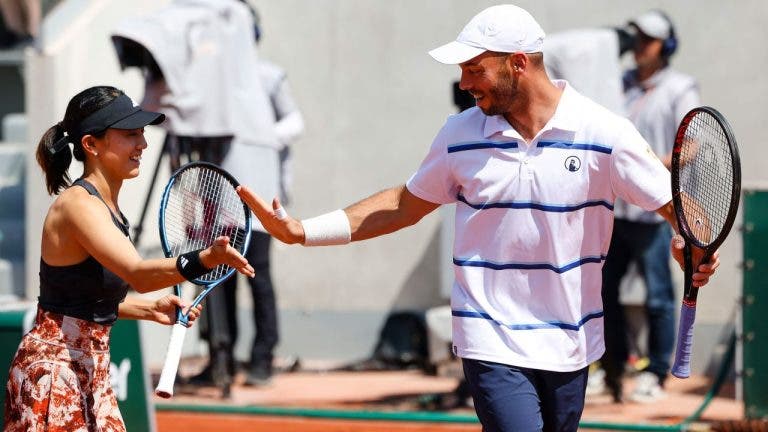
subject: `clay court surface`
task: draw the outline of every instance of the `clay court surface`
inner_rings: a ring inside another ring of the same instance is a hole
[[[246,387],[240,384],[242,377],[238,377],[229,399],[222,399],[217,388],[177,386],[177,393],[171,401],[155,399],[155,403],[161,405],[157,412],[158,432],[178,431],[180,424],[193,424],[197,432],[214,431],[344,432],[373,431],[480,431],[479,424],[469,423],[340,419],[333,416],[335,412],[435,413],[466,418],[474,413],[468,406],[441,410],[437,405],[440,398],[450,394],[457,384],[456,378],[428,376],[419,371],[346,372],[298,372],[278,374],[270,386],[260,388]],[[608,395],[588,396],[582,422],[599,423],[673,425],[686,418],[700,406],[711,383],[707,377],[694,376],[686,380],[670,378],[667,385],[667,397],[655,403],[647,404],[628,402],[619,405],[613,404]],[[743,404],[735,399],[733,386],[726,384],[703,413],[701,421],[708,423],[719,421],[744,419]],[[234,408],[246,410],[250,408],[270,408],[308,412],[314,415],[278,415],[223,413],[216,412]],[[632,390],[633,378],[628,378],[624,389],[628,393]],[[193,407],[204,407],[201,412]]]
[[[197,432],[240,431],[246,432],[257,431],[302,432],[410,432],[457,431],[480,431],[479,425],[458,425],[439,423],[417,423],[344,420],[295,418],[260,416],[195,414],[185,413],[165,412],[158,415],[157,419],[159,432],[178,430],[178,424],[193,424]]]

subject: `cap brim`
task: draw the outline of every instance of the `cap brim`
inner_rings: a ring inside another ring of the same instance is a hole
[[[433,57],[437,61],[444,64],[459,64],[470,60],[486,51],[485,49],[473,47],[459,42],[454,41],[429,51],[429,55]]]
[[[149,111],[139,110],[134,113],[109,126],[110,128],[119,129],[139,129],[149,125],[156,125],[162,123],[165,119],[165,114]]]

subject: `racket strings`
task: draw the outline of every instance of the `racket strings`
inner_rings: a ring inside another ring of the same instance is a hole
[[[173,257],[191,251],[206,248],[219,236],[228,236],[230,245],[242,253],[247,235],[246,215],[242,202],[236,192],[235,187],[227,178],[216,171],[200,167],[193,167],[180,173],[169,193],[164,216],[168,246]],[[213,281],[222,277],[230,270],[229,266],[222,264],[200,278],[201,281]]]
[[[699,111],[690,121],[684,135],[680,155],[680,196],[685,217],[690,233],[704,246],[711,244],[723,229],[727,221],[733,192],[734,174],[732,167],[733,157],[730,149],[728,137],[723,128],[713,116]]]

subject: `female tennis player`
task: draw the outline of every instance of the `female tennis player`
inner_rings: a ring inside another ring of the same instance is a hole
[[[169,295],[151,302],[125,296],[129,287],[141,293],[158,290],[200,276],[219,264],[226,264],[249,276],[253,276],[254,270],[241,255],[230,246],[226,237],[219,237],[208,248],[185,254],[177,258],[141,259],[129,237],[128,224],[118,205],[118,197],[123,181],[138,176],[142,152],[147,146],[143,133],[145,125],[162,123],[164,115],[139,109],[122,91],[112,87],[100,86],[86,89],[70,99],[63,121],[46,130],[37,148],[37,160],[44,171],[48,192],[58,197],[49,209],[43,225],[40,267],[40,292],[36,321],[32,330],[24,336],[11,366],[6,392],[5,431],[50,430],[77,430],[124,431],[125,427],[109,379],[109,337],[111,325],[119,318],[144,319],[168,325],[175,322],[175,307],[184,307],[180,297]],[[84,164],[83,176],[70,184],[68,169],[73,156]],[[201,311],[196,307],[190,314],[195,319]]]

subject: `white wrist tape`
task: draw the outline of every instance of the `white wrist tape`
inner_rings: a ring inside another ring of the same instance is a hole
[[[313,246],[342,245],[351,242],[351,230],[349,220],[344,211],[340,209],[313,218],[307,219],[301,221],[305,234],[304,246]]]
[[[274,209],[274,211],[275,215],[278,220],[284,220],[288,215],[285,209],[281,206],[276,209]]]

